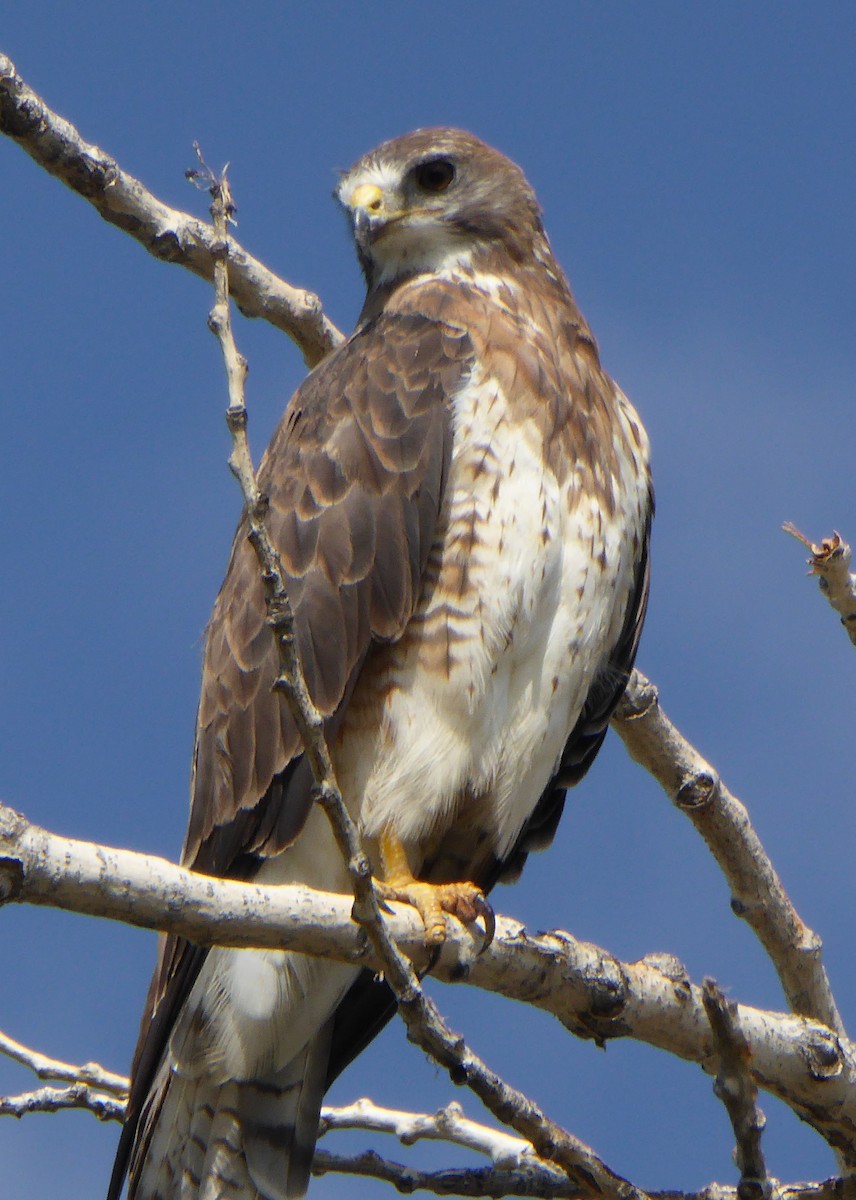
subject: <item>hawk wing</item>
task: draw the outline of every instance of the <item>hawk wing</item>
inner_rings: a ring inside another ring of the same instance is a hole
[[[311,697],[333,733],[372,642],[397,639],[414,611],[440,508],[451,446],[449,400],[471,365],[472,347],[465,332],[417,314],[384,314],[364,325],[305,381],[290,403],[259,469],[259,486],[269,499],[268,527],[283,564],[303,670]],[[204,873],[249,879],[263,860],[290,845],[304,826],[311,804],[311,778],[293,721],[273,686],[279,658],[268,626],[260,571],[243,519],[234,540],[228,570],[207,631],[195,751],[190,819],[181,862]],[[163,938],[132,1067],[131,1095],[108,1198],[118,1197],[140,1120],[176,1020],[208,953],[176,937]],[[158,1113],[149,1105],[145,1120],[150,1132]],[[141,1162],[146,1147],[138,1144],[133,1159]]]

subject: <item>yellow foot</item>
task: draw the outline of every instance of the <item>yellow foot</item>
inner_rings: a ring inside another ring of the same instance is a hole
[[[424,924],[426,948],[441,947],[446,937],[446,914],[452,915],[466,925],[471,925],[480,917],[484,920],[485,938],[482,949],[486,949],[492,941],[495,933],[495,916],[481,889],[471,882],[436,884],[421,882],[411,878],[383,882],[375,880],[375,886],[381,898],[386,901],[397,901],[413,906],[419,913]]]
[[[446,937],[446,914],[452,915],[465,924],[471,925],[480,917],[484,920],[485,936],[482,951],[492,942],[495,931],[495,916],[481,889],[472,882],[456,882],[433,884],[415,880],[405,847],[397,835],[388,829],[379,836],[378,843],[380,852],[382,880],[375,880],[375,886],[381,900],[407,903],[419,912],[423,922],[426,946],[438,952]]]

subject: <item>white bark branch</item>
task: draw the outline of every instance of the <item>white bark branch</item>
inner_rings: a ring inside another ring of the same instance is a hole
[[[388,1109],[377,1105],[367,1098],[360,1098],[350,1105],[322,1110],[319,1136],[335,1130],[354,1129],[386,1133],[396,1137],[406,1147],[422,1140],[436,1140],[464,1147],[489,1157],[493,1165],[505,1169],[514,1169],[532,1162],[547,1165],[538,1159],[528,1141],[473,1121],[466,1117],[459,1103],[451,1102],[433,1114]],[[558,1179],[564,1178],[561,1172],[557,1172]]]
[[[814,544],[790,522],[786,522],[782,528],[803,544],[812,553],[808,561],[809,573],[817,576],[820,589],[832,608],[837,612],[852,643],[856,646],[856,574],[850,573],[851,547],[836,531],[831,537],[823,538],[820,544]]]
[[[391,1184],[401,1193],[409,1194],[419,1190],[439,1195],[500,1198],[508,1195],[547,1199],[580,1197],[581,1193],[563,1173],[547,1164],[538,1165],[538,1159],[531,1165],[514,1169],[491,1168],[466,1168],[425,1171],[388,1160],[371,1150],[349,1157],[316,1148],[312,1168],[313,1176],[334,1173],[374,1179]],[[721,1200],[735,1200],[734,1192]]]
[[[67,1109],[82,1109],[90,1112],[102,1121],[122,1120],[127,1102],[116,1095],[99,1091],[80,1082],[63,1088],[45,1087],[15,1096],[0,1097],[0,1116],[12,1116],[19,1118],[34,1113],[51,1113]]]
[[[31,1070],[38,1078],[65,1082],[90,1086],[99,1091],[107,1091],[123,1097],[127,1093],[128,1081],[125,1077],[108,1071],[96,1063],[72,1064],[51,1058],[16,1041],[0,1031],[0,1054],[12,1059]]]
[[[132,236],[153,256],[166,262],[176,263],[207,280],[213,279],[215,239],[210,226],[189,214],[170,207],[152,195],[138,179],[124,171],[112,156],[85,140],[75,127],[56,113],[26,84],[9,58],[0,53],[0,131],[14,140],[41,166],[91,203],[103,218]],[[343,340],[343,335],[324,314],[319,298],[311,292],[286,283],[230,238],[229,250],[231,294],[244,315],[263,318],[287,334],[299,347],[308,366],[312,367]]]
[[[352,898],[295,887],[268,888],[198,875],[160,859],[54,835],[31,824],[13,810],[0,806],[0,892],[6,899],[39,904],[179,934],[197,943],[292,949],[376,967],[364,933],[351,919]],[[432,973],[443,981],[468,983],[552,1012],[573,1034],[601,1041],[628,1035],[715,1072],[715,1049],[699,988],[691,984],[680,964],[658,957],[632,964],[620,962],[603,950],[558,931],[533,938],[519,923],[498,917],[495,941],[480,954],[481,939],[450,920],[447,941]],[[759,1086],[780,1097],[850,1161],[856,1162],[856,1052],[851,1044],[814,1020],[739,1006],[739,1021],[752,1049],[752,1074]],[[409,907],[396,905],[388,921],[390,934],[419,966],[426,964],[421,920]]]
[[[747,921],[763,945],[779,975],[787,1000],[794,1012],[817,1019],[844,1037],[844,1027],[821,959],[822,941],[801,919],[790,900],[754,828],[744,805],[731,793],[713,768],[673,725],[660,706],[657,687],[638,671],[634,671],[626,692],[612,721],[632,758],[656,778],[678,809],[688,816],[711,850],[731,889],[733,913]]]

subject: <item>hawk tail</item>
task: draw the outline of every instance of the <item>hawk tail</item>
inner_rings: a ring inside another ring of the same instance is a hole
[[[283,1068],[250,1080],[229,1080],[216,1084],[208,1076],[184,1077],[164,1067],[154,1085],[142,1116],[137,1153],[131,1167],[128,1200],[162,1200],[166,1197],[199,1200],[302,1200],[307,1190],[327,1076],[332,1022],[328,1022],[297,1056]]]

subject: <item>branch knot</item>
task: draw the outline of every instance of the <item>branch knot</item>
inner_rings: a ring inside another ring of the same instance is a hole
[[[714,799],[719,789],[719,778],[714,772],[700,771],[691,775],[682,783],[674,797],[675,806],[683,810],[697,810],[708,806]]]

